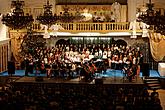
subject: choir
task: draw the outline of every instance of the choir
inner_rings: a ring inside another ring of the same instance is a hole
[[[65,78],[66,76],[70,78],[75,74],[80,77],[85,74],[93,74],[91,75],[86,75],[84,76],[89,77],[90,80],[96,72],[101,71],[106,71],[107,68],[112,69],[123,70],[128,73],[127,69],[128,70],[132,71],[132,69],[136,64],[136,69],[142,62],[143,64],[143,55],[138,47],[125,46],[114,44],[97,44],[89,45],[85,44],[73,45],[72,44],[68,45],[62,44],[58,44],[60,45],[56,45],[53,47],[38,47],[34,50],[36,54],[33,57],[31,54],[27,54],[25,57],[26,70],[25,75],[28,75],[28,73],[33,73],[33,69],[41,71],[37,73],[47,73],[47,77],[50,78],[53,76],[55,77],[57,76]],[[134,76],[138,73],[134,71]]]

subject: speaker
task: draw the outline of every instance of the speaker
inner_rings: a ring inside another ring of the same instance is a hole
[[[163,89],[165,89],[165,78],[161,77],[163,78],[160,78],[160,82],[162,90]]]
[[[143,63],[140,68],[141,68],[142,76],[148,76],[148,78],[150,74],[149,71],[149,64],[147,63]]]
[[[42,82],[43,81],[43,77],[39,76],[37,76],[36,78],[35,76],[35,81],[38,82]]]
[[[101,78],[96,78],[95,80],[95,84],[103,84],[103,79]]]
[[[15,74],[15,62],[11,61],[8,61],[8,67],[7,65],[8,73],[9,74]]]

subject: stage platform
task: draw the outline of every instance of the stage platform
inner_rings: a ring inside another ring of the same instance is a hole
[[[142,90],[144,88],[146,88],[146,86],[143,82],[143,81],[139,76],[136,81],[134,78],[132,82],[127,81],[129,80],[124,80],[120,77],[116,77],[114,80],[114,77],[106,78],[98,78],[88,82],[83,80],[79,80],[79,78],[69,79],[55,78],[49,79],[45,77],[43,77],[43,80],[39,81],[36,81],[36,77],[22,77],[18,79],[11,83],[12,87],[16,90],[23,88],[28,88],[33,90],[35,88],[48,88],[55,89],[55,91],[68,91],[71,89],[72,91],[72,89],[76,91],[90,91],[91,89],[95,91],[102,89],[101,90],[107,89],[116,91],[120,88],[127,89],[125,90],[132,88],[130,89],[137,90],[138,87],[140,89],[138,90]],[[42,77],[39,77],[40,80],[40,78],[42,79]]]
[[[132,80],[134,81],[130,82],[129,83],[128,79],[126,79],[119,77],[114,77],[102,78],[98,78],[94,79],[91,81],[84,81],[83,79],[81,80],[78,78],[69,79],[55,78],[49,78],[51,79],[44,77],[24,77],[26,76],[22,77],[15,81],[14,83],[18,83],[22,84],[25,83],[23,84],[31,83],[36,84],[34,83],[47,84],[60,84],[58,83],[62,84],[60,83],[67,84],[98,84],[96,83],[105,84],[142,84],[142,85],[144,84],[142,79],[139,77],[138,77]],[[36,78],[43,79],[43,81],[36,81]]]

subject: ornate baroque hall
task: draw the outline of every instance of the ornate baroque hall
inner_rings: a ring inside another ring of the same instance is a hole
[[[0,106],[1,110],[165,110],[165,23],[165,1],[161,0],[0,0],[0,87]]]

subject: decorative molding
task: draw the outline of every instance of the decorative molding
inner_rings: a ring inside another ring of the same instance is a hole
[[[10,40],[10,38],[8,38],[0,40],[0,45],[7,44]]]
[[[114,3],[115,0],[60,0],[56,0],[56,4],[59,5],[67,5],[65,4],[70,5],[78,5],[76,4],[81,5],[112,5],[110,4]],[[127,0],[116,0],[118,2],[123,5],[126,5],[127,4]]]

